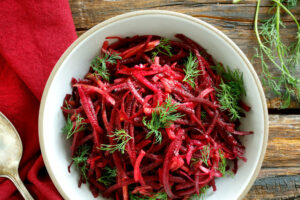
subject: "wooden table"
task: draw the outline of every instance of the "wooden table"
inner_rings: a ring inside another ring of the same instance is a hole
[[[178,0],[174,1],[168,0],[147,0],[143,1],[127,0],[69,0],[77,33],[80,35],[93,26],[113,16],[131,11],[147,9],[159,9],[175,11],[190,15],[205,21],[215,26],[226,34],[240,47],[250,60],[255,53],[254,49],[257,45],[253,29],[253,23],[256,1],[244,0],[239,4],[232,4],[230,0]],[[266,90],[269,112],[270,128],[269,139],[267,151],[260,174],[250,191],[245,199],[300,199],[300,105],[294,102],[290,109],[282,110],[278,110],[280,99],[271,97],[273,96]],[[296,27],[287,16],[284,20],[286,22],[287,28],[283,33],[285,40],[290,40],[295,35]],[[269,1],[264,0],[261,9],[260,16],[263,18],[267,16],[267,12],[270,7]],[[300,5],[292,10],[296,16],[300,21]],[[261,70],[259,63],[252,62],[258,74],[260,74]],[[300,75],[298,69],[298,78]]]

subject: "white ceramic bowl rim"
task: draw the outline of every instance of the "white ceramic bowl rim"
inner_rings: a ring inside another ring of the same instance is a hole
[[[56,177],[50,166],[47,156],[45,148],[45,141],[43,131],[43,123],[45,104],[48,94],[50,86],[58,70],[61,66],[64,61],[76,46],[89,36],[98,30],[114,22],[128,18],[144,15],[161,15],[174,16],[197,23],[201,25],[214,32],[224,40],[236,51],[246,64],[247,67],[255,81],[259,91],[260,100],[263,108],[264,131],[262,151],[257,165],[255,169],[254,174],[245,189],[240,195],[238,199],[242,199],[247,193],[250,189],[258,175],[260,169],[262,164],[266,149],[267,145],[268,135],[268,115],[267,106],[265,98],[264,92],[259,79],[253,67],[243,52],[239,48],[236,44],[220,31],[207,23],[203,21],[187,15],[175,12],[170,11],[156,10],[144,10],[140,11],[131,12],[113,17],[95,26],[82,35],[75,41],[72,44],[64,53],[60,58],[56,64],[49,77],[46,85],[44,90],[40,106],[39,117],[39,140],[44,162],[47,170],[54,184],[62,196],[67,200],[68,196],[60,186]]]

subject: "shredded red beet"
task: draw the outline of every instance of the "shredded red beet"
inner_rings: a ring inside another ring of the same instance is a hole
[[[103,196],[118,199],[144,199],[148,197],[159,199],[187,199],[202,192],[206,188],[211,187],[216,191],[215,178],[226,176],[230,172],[236,173],[238,169],[237,163],[238,159],[246,161],[244,156],[245,148],[239,138],[254,133],[250,131],[242,131],[237,129],[240,123],[238,118],[233,119],[230,109],[224,109],[220,97],[221,84],[228,81],[212,66],[216,66],[212,58],[199,44],[182,34],[177,34],[174,40],[168,40],[155,35],[145,35],[122,38],[117,36],[108,37],[101,47],[99,56],[92,61],[90,70],[82,80],[72,80],[72,94],[66,95],[62,108],[67,121],[64,131],[72,141],[71,149],[72,155],[72,164],[76,164],[81,174],[80,183],[88,183],[95,198],[101,192]],[[249,112],[250,108],[241,99],[237,99],[238,113],[243,116],[242,110]]]

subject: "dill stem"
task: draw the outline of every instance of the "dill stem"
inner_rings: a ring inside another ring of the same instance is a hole
[[[286,71],[285,71],[278,65],[274,59],[270,57],[269,53],[267,52],[265,48],[268,48],[262,42],[260,38],[260,37],[258,29],[258,18],[259,12],[261,1],[262,0],[258,0],[257,3],[256,11],[255,16],[254,25],[254,29],[256,36],[257,39],[261,49],[265,53],[268,58],[274,65],[275,66],[281,71],[282,71],[283,74],[287,76],[293,80],[296,78],[292,77],[290,73]],[[276,2],[278,1],[274,0],[272,1],[276,1]],[[282,3],[281,5],[283,6]]]
[[[256,11],[255,16],[254,26],[255,32],[258,42],[260,46],[264,46],[260,38],[258,30],[258,17],[259,11],[261,0],[258,0],[257,3]]]
[[[297,20],[294,15],[290,12],[290,10],[283,5],[280,1],[276,0],[271,0],[276,3],[278,4],[276,5],[278,5],[285,10],[286,14],[287,12],[295,22],[297,26],[299,31],[300,31],[300,26]]]
[[[280,6],[281,5],[277,4],[276,9],[276,24],[277,38],[276,40],[277,44],[280,44],[281,43],[280,36]],[[281,46],[282,45],[277,45],[277,51],[278,57],[283,68],[286,72],[287,74],[291,74],[290,73],[285,64],[282,56],[282,51]]]
[[[258,0],[257,3],[256,11],[255,16],[254,24],[254,28],[257,40],[258,40],[259,46],[260,46],[262,50],[270,60],[276,67],[282,71],[280,66],[269,56],[268,52],[266,52],[265,48],[267,48],[262,42],[259,34],[258,27],[258,18],[259,12],[261,1],[262,0]]]

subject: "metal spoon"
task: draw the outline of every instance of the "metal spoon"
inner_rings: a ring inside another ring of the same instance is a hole
[[[20,162],[23,150],[22,143],[18,133],[16,129],[6,117],[0,112],[0,177],[5,177],[10,179],[14,183],[16,187],[22,195],[26,200],[34,200],[30,194],[23,183],[19,176],[18,171],[19,162]]]

